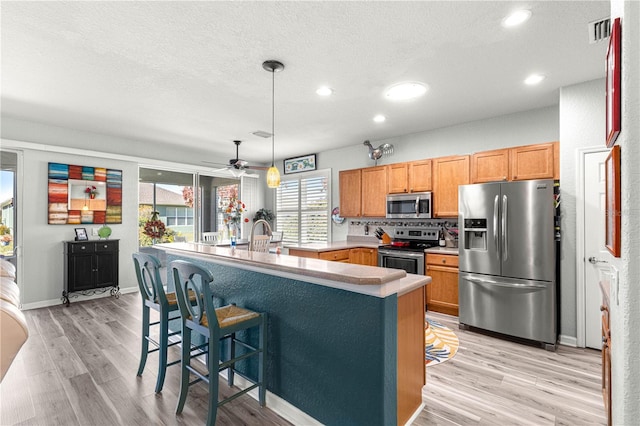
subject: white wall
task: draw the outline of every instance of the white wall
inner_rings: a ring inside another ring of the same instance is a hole
[[[379,160],[378,165],[451,155],[467,154],[480,151],[522,145],[554,141],[559,139],[558,106],[552,106],[545,108],[532,110],[454,126],[372,142],[373,147],[385,142],[394,144],[394,155]],[[374,162],[368,158],[368,149],[359,141],[352,146],[318,153],[317,160],[319,169],[332,167],[332,206],[339,206],[339,186],[338,175],[340,170],[345,170],[373,166]],[[348,230],[348,220],[341,225],[332,224],[333,241],[345,240]]]
[[[577,149],[591,147],[604,147],[605,123],[604,79],[597,79],[592,81],[561,88],[560,95],[560,149],[561,217],[561,228],[562,232],[561,251],[561,295],[560,299],[561,313],[561,335],[575,337],[577,332],[576,327],[576,220],[576,202],[578,185],[577,178]]]
[[[611,312],[612,364],[612,389],[613,425],[628,425],[637,424],[640,417],[640,303],[640,141],[640,61],[640,2],[634,1],[611,1],[611,18],[621,17],[622,27],[622,79],[621,83],[622,107],[622,128],[616,143],[621,149],[621,188],[622,195],[621,238],[621,257],[614,263],[620,272],[619,289],[612,289]]]
[[[22,303],[26,308],[40,306],[59,302],[64,287],[63,278],[63,246],[62,241],[75,239],[74,227],[85,227],[91,235],[91,228],[101,225],[48,225],[48,213],[47,185],[48,179],[48,162],[52,162],[118,169],[123,170],[122,197],[122,224],[113,224],[111,239],[119,239],[120,254],[119,259],[119,284],[122,289],[137,287],[136,280],[131,261],[131,254],[138,249],[137,223],[138,217],[138,168],[137,163],[85,156],[26,149],[23,156],[24,162],[22,171],[24,178],[24,190],[18,208],[23,222],[21,239],[23,259],[23,269],[20,278]],[[90,235],[91,240],[97,238]]]

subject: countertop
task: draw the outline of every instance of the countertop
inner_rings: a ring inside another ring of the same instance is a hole
[[[376,240],[363,241],[353,240],[348,240],[346,241],[342,241],[322,243],[317,243],[294,245],[289,245],[285,248],[319,253],[322,252],[362,247],[365,248],[377,248],[383,244]],[[425,253],[432,253],[454,255],[458,255],[459,251],[457,247],[435,247],[433,248],[425,249]]]
[[[403,270],[336,262],[279,254],[252,252],[230,248],[197,243],[167,243],[154,245],[153,247],[180,255],[190,255],[194,257],[239,268],[290,278],[299,279],[304,281],[354,292],[383,298],[393,294],[404,294],[431,282],[431,277],[420,275],[408,274]],[[351,247],[362,247],[362,245],[355,245]]]

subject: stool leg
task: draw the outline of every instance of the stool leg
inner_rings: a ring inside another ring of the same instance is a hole
[[[230,337],[230,342],[228,346],[228,360],[231,360],[235,358],[235,333],[232,333]],[[228,369],[228,383],[229,387],[232,387],[234,383],[234,373],[235,363],[232,363]]]
[[[142,332],[141,353],[139,366],[137,376],[141,376],[144,370],[147,358],[148,352],[148,345],[149,343],[148,339],[149,335],[150,311],[149,307],[145,305],[143,300],[142,311]]]
[[[181,361],[181,379],[179,396],[177,404],[176,415],[182,412],[186,399],[188,391],[190,374],[187,368],[190,364],[191,340],[191,330],[186,327],[183,321],[182,330],[182,338]]]
[[[159,394],[162,390],[166,372],[167,364],[168,338],[168,314],[165,310],[160,313],[160,322],[159,351],[158,374],[155,392]]]
[[[219,370],[219,353],[220,349],[219,344],[219,336],[210,336],[208,347],[209,393],[208,414],[206,426],[214,426],[216,422],[218,403],[219,380],[218,376]]]
[[[259,403],[263,408],[266,404],[266,366],[267,344],[267,338],[266,334],[267,330],[267,317],[265,313],[261,314],[262,320],[260,324],[259,347],[261,351],[258,356],[259,368],[258,374],[259,390]]]

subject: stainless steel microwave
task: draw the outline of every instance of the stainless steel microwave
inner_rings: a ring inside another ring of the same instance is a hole
[[[387,195],[386,202],[386,218],[402,219],[419,218],[432,218],[432,192],[419,192],[421,193],[397,194]]]

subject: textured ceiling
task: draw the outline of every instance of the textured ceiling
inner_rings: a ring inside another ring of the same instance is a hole
[[[609,1],[423,2],[1,2],[2,115],[148,142],[157,142],[202,148],[229,158],[235,155],[232,139],[243,139],[239,156],[253,162],[270,162],[270,140],[257,137],[250,132],[271,130],[271,74],[261,68],[262,61],[275,58],[285,63],[285,70],[275,75],[276,135],[276,157],[283,158],[382,139],[525,110],[558,104],[558,88],[604,76],[605,43],[588,44],[586,23],[609,16]],[[382,95],[390,84],[408,80],[424,81],[431,87],[426,96],[412,102],[390,103]],[[523,7],[531,9],[532,19],[519,28],[503,29],[499,23],[510,11]],[[548,79],[534,88],[521,83],[532,72],[545,73]],[[315,94],[316,87],[325,84],[336,90],[333,96],[324,99]],[[375,114],[386,114],[387,122],[378,125],[371,120]]]

